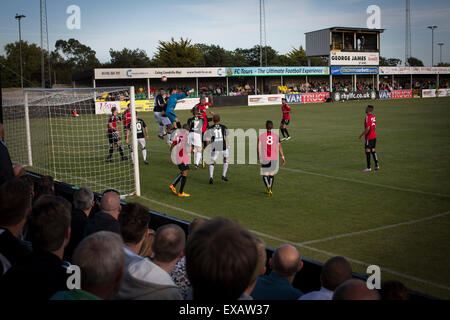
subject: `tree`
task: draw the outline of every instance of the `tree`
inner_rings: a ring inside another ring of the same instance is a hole
[[[437,67],[450,67],[450,63],[447,63],[441,62],[437,64]]]
[[[7,44],[4,48],[6,55],[1,57],[0,60],[3,66],[2,71],[2,87],[20,87],[21,83],[20,76],[20,56],[19,41]],[[41,66],[40,62],[41,54],[41,49],[35,44],[30,44],[26,41],[22,41],[22,52],[23,70],[24,86],[28,87],[33,86],[38,86],[41,81]]]
[[[286,65],[289,66],[308,66],[308,58],[306,54],[306,52],[302,46],[300,45],[299,49],[295,48],[294,48],[289,52],[285,55],[286,59]],[[310,60],[311,66],[327,66],[328,64],[326,60],[322,58],[318,57],[311,57]]]
[[[187,39],[180,38],[179,42],[175,41],[173,37],[170,41],[159,41],[159,44],[157,48],[157,52],[152,60],[152,64],[157,67],[193,67],[198,66],[201,60],[201,55],[196,46],[191,44],[191,40]]]
[[[260,66],[260,46],[256,44],[253,48],[247,49],[238,48],[233,51],[233,55],[235,56],[234,62],[239,62],[239,66],[238,64],[234,65],[237,67],[254,66]],[[281,62],[280,56],[276,50],[269,46],[263,48],[262,63],[264,67],[266,64],[266,54],[267,56],[267,66],[280,66]]]
[[[415,67],[423,67],[424,65],[422,61],[414,57],[410,57],[407,62],[409,63],[406,63],[410,66]]]
[[[111,48],[109,51],[112,60],[108,63],[104,64],[105,67],[128,68],[128,67],[137,68],[142,68],[151,66],[151,61],[144,50],[138,49],[132,50],[124,48],[120,51],[116,51]]]
[[[99,61],[96,57],[96,52],[89,47],[79,42],[78,40],[72,38],[67,41],[61,40],[56,41],[55,46],[55,50],[65,61],[72,72],[79,72],[98,67],[101,65]]]
[[[385,66],[394,67],[399,66],[402,62],[402,60],[401,59],[393,58],[387,58],[380,56],[380,66]]]
[[[221,47],[216,45],[196,44],[195,46],[200,54],[201,56],[199,67],[228,67],[233,66],[233,53]]]

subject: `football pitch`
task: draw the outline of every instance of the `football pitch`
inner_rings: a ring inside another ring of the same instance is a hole
[[[150,209],[189,221],[197,217],[223,216],[235,220],[262,238],[272,247],[287,243],[295,245],[303,257],[323,262],[333,256],[340,255],[349,258],[355,272],[365,273],[368,265],[380,265],[382,281],[395,279],[404,283],[408,288],[446,299],[450,299],[450,98],[432,99],[385,100],[336,103],[291,105],[293,112],[288,130],[293,139],[282,143],[286,158],[286,164],[275,177],[272,198],[267,196],[258,165],[232,164],[228,170],[228,183],[221,180],[222,164],[216,165],[214,184],[209,185],[209,168],[195,169],[192,165],[184,192],[191,194],[191,198],[178,198],[171,193],[168,187],[179,172],[176,166],[170,162],[169,146],[157,137],[158,129],[152,113],[139,112],[139,116],[149,125],[150,137],[147,145],[149,165],[144,165],[139,151],[140,167],[141,197],[129,197],[127,201],[136,201],[147,205]],[[86,185],[99,192],[119,184],[124,188],[133,188],[131,161],[121,162],[116,150],[113,163],[105,163],[108,147],[105,131],[107,116],[63,117],[52,120],[59,134],[49,140],[50,130],[45,119],[31,119],[33,162],[44,165],[46,172],[36,167],[29,170],[47,174],[61,170],[73,175],[56,176],[60,180],[81,186]],[[222,117],[222,123],[231,129],[263,129],[267,120],[272,120],[277,128],[281,118],[281,106],[237,107],[211,108]],[[377,123],[377,150],[382,170],[368,173],[360,172],[366,165],[363,143],[358,138],[362,130],[367,103],[374,104]],[[15,121],[6,123],[8,147],[20,159],[26,156],[23,125]],[[190,111],[176,111],[183,123],[191,116]],[[90,163],[94,164],[93,170],[85,170]],[[75,148],[79,141],[83,142],[83,147]],[[17,142],[12,141],[14,129]],[[54,151],[56,162],[50,159]],[[22,147],[13,150],[12,145]]]
[[[377,121],[377,148],[381,171],[362,173],[365,164],[364,143],[357,138],[363,130],[364,110],[368,102],[291,105],[293,112],[288,129],[293,139],[283,142],[286,164],[275,177],[273,198],[266,195],[258,165],[229,165],[228,182],[221,181],[222,165],[216,165],[214,185],[209,185],[209,168],[199,169],[191,167],[185,190],[192,198],[177,198],[167,188],[178,173],[177,167],[170,163],[168,145],[157,137],[157,128],[152,113],[139,113],[150,127],[149,154],[150,165],[141,164],[140,170],[142,197],[127,199],[145,204],[150,208],[190,222],[197,217],[223,216],[237,221],[264,239],[269,246],[275,247],[284,243],[291,243],[298,248],[302,256],[322,262],[335,255],[345,256],[351,261],[355,272],[365,273],[368,265],[380,265],[382,280],[397,279],[412,289],[443,298],[450,298],[450,98],[409,100],[371,101]],[[265,120],[272,120],[277,126],[281,118],[280,106],[211,108],[228,128],[264,128]],[[184,123],[190,116],[189,111],[177,111],[179,117]]]

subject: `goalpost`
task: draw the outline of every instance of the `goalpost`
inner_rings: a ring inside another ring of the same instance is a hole
[[[107,189],[114,189],[120,192],[121,196],[140,195],[138,143],[136,137],[135,91],[133,86],[127,87],[70,88],[57,89],[25,89],[23,99],[7,103],[4,107],[6,141],[13,163],[25,165],[28,170],[41,174],[53,176],[57,180],[78,186],[85,186],[96,192],[101,193]],[[130,103],[131,119],[131,131],[129,135],[129,144],[126,143],[123,127],[123,121],[118,123],[117,128],[120,134],[120,142],[114,145],[112,162],[107,162],[110,146],[107,132],[108,120],[112,107],[116,107],[120,117]],[[133,165],[131,151],[135,156]]]

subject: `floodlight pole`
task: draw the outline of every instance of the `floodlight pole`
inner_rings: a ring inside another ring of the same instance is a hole
[[[15,19],[19,20],[18,21],[19,31],[19,42],[20,60],[20,70],[21,84],[21,88],[23,88],[23,72],[22,53],[22,48],[21,41],[22,43],[21,36],[21,19],[26,17],[27,16],[23,15],[16,14]]]
[[[439,27],[435,26],[429,26],[426,28],[429,28],[432,32],[432,65],[431,65],[433,68],[434,64],[434,30]]]
[[[444,43],[438,43],[438,44],[440,48],[440,63],[444,62],[442,60],[442,45],[443,47]]]

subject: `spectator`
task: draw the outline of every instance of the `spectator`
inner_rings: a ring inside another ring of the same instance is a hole
[[[311,292],[302,296],[301,296],[299,300],[332,300],[334,290],[341,284],[348,280],[352,278],[352,269],[350,264],[345,258],[337,256],[330,259],[326,262],[322,268],[320,279],[322,285],[320,290]]]
[[[409,294],[407,289],[401,282],[397,281],[387,281],[382,283],[380,292],[381,300],[408,300],[410,299]]]
[[[85,237],[95,232],[102,231],[109,231],[114,232],[120,234],[119,227],[118,217],[120,212],[122,208],[120,202],[120,197],[118,193],[114,191],[109,191],[104,193],[101,199],[100,206],[101,211],[97,212],[90,217],[85,229],[84,236]]]
[[[186,267],[186,258],[184,255],[176,264],[173,270],[170,274],[172,279],[179,289],[181,294],[185,300],[192,299],[192,289],[191,284],[187,276]],[[201,218],[196,218],[189,224],[188,235],[188,240],[192,235],[203,223],[208,220]]]
[[[296,274],[300,271],[303,266],[300,255],[295,247],[286,244],[281,246],[274,251],[273,256],[269,261],[272,271],[269,275],[266,275],[259,278],[251,295],[256,300],[297,300],[303,293],[299,290],[293,287],[292,284]]]
[[[227,219],[223,218],[215,218],[206,222],[196,230],[189,240],[186,249],[186,269],[193,288],[193,296],[194,300],[224,301],[237,300],[251,283],[257,264],[257,250],[252,236],[247,230]]]
[[[64,260],[68,261],[72,261],[72,256],[75,249],[83,238],[84,233],[88,220],[91,211],[95,203],[94,200],[94,194],[90,189],[82,187],[77,190],[74,194],[73,201],[73,208],[71,214],[71,235],[69,243],[65,250],[64,255]]]
[[[155,231],[153,229],[149,229],[148,235],[144,240],[140,250],[139,251],[138,255],[142,257],[153,258],[153,252],[152,247],[154,240],[155,235]]]
[[[20,260],[15,266],[11,267],[3,277],[0,285],[1,291],[0,295],[3,299],[26,300],[47,300],[54,295],[57,291],[66,290],[68,285],[66,283],[68,275],[66,271],[67,266],[62,260],[65,246],[68,244],[70,237],[70,218],[71,204],[63,198],[50,195],[44,195],[35,203],[29,216],[29,233],[33,247],[33,252],[25,258]]]
[[[254,241],[257,249],[258,259],[258,260],[254,274],[253,279],[250,284],[244,292],[239,299],[240,300],[253,300],[253,299],[250,295],[254,288],[256,284],[259,277],[265,274],[266,270],[266,263],[267,257],[266,250],[266,246],[265,242],[258,237],[254,236]]]
[[[333,300],[379,300],[380,298],[378,292],[375,290],[368,289],[366,282],[356,279],[349,279],[337,287],[333,295]]]
[[[150,219],[148,209],[141,205],[131,203],[126,206],[119,216],[120,228],[123,239],[125,243],[124,249],[125,255],[125,275],[119,291],[114,297],[114,299],[151,300],[181,300],[181,296],[177,288],[167,273],[150,260],[142,257],[137,254],[149,232],[148,226]]]
[[[27,215],[31,209],[31,191],[29,187],[24,181],[15,179],[5,182],[0,188],[0,279],[8,269],[30,253],[29,247],[22,242],[19,238],[26,221]]]
[[[36,186],[36,190],[35,201],[39,199],[41,196],[46,195],[54,195],[54,181],[53,177],[49,176],[44,176],[37,180]]]
[[[13,166],[11,160],[8,150],[4,141],[5,134],[3,125],[4,124],[0,123],[0,185],[7,181],[11,179],[18,174],[23,173],[23,167],[19,166]]]
[[[117,293],[120,287],[124,273],[124,259],[123,242],[119,235],[106,231],[102,231],[93,234],[85,238],[76,249],[73,256],[73,262],[80,268],[81,274],[81,289],[76,289],[61,291],[57,292],[50,300],[95,300],[108,299]]]
[[[175,265],[182,257],[185,246],[185,233],[178,225],[172,224],[167,224],[158,228],[155,235],[155,239],[152,246],[154,254],[153,262],[170,275]]]

